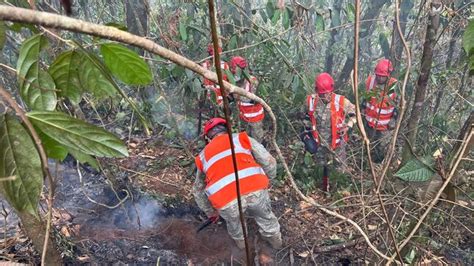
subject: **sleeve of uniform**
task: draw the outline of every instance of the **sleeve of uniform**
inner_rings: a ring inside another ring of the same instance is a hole
[[[349,120],[347,123],[348,126],[351,127],[357,122],[355,109],[355,105],[350,102],[347,98],[344,98],[344,111]]]
[[[254,139],[250,137],[249,137],[251,145],[251,150],[254,157],[257,163],[262,167],[265,172],[266,175],[271,179],[272,179],[276,178],[277,170],[277,164],[275,158],[266,150],[264,146]]]
[[[193,195],[197,205],[206,215],[211,216],[215,211],[208,199],[206,194],[205,193],[205,189],[204,174],[198,169],[196,173],[196,175],[192,190]]]

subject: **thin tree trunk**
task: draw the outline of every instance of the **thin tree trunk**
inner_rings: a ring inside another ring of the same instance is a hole
[[[402,161],[405,162],[411,157],[410,147],[416,147],[416,139],[417,131],[424,104],[426,91],[430,75],[433,56],[433,47],[435,43],[440,22],[440,13],[442,10],[442,3],[438,0],[433,0],[430,5],[430,9],[424,45],[423,46],[423,52],[421,60],[420,74],[417,82],[414,101],[410,117],[408,120],[407,129],[408,130],[406,142],[403,148]]]
[[[37,218],[30,214],[25,212],[16,212],[16,213],[20,219],[23,229],[28,238],[31,239],[32,243],[35,248],[40,254],[43,249],[44,242],[45,236],[46,225],[45,221],[41,221]],[[62,265],[62,259],[58,250],[55,244],[53,236],[51,235],[47,246],[48,246],[45,259],[45,265]]]
[[[372,34],[373,27],[376,23],[373,21],[367,21],[365,20],[370,20],[378,18],[380,14],[382,8],[389,0],[380,0],[376,1],[371,1],[369,6],[366,12],[360,21],[365,21],[361,23],[361,30],[359,36],[360,40]],[[336,88],[340,88],[344,84],[346,83],[350,76],[350,72],[353,66],[353,58],[348,56],[346,60],[338,78],[336,82]]]
[[[332,73],[334,54],[332,50],[332,48],[336,42],[336,38],[338,31],[338,29],[333,29],[331,32],[331,36],[328,43],[328,50],[326,58],[326,72],[331,73]],[[333,4],[333,9],[331,12],[331,28],[333,28],[340,25],[340,18],[338,23],[334,17],[335,16],[340,16],[340,13],[342,5],[342,1],[335,1],[334,6]]]
[[[391,45],[390,50],[390,58],[394,66],[395,72],[398,68],[402,60],[401,55],[402,57],[403,47],[398,30],[393,30]],[[413,0],[402,0],[400,8],[400,22],[401,20],[400,28],[404,36],[405,32],[407,23],[407,19],[410,12],[413,8],[414,4]],[[394,20],[394,29],[396,29],[396,23]],[[394,74],[398,73],[396,72],[395,73]]]

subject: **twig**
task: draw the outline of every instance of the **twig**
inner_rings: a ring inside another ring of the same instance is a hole
[[[151,178],[160,182],[171,186],[178,187],[178,186],[179,185],[175,184],[159,179],[155,179],[155,176],[150,175],[142,172],[138,172],[134,170],[123,167],[119,165],[118,166],[119,168],[126,171],[143,176]]]
[[[12,107],[23,122],[27,128],[31,135],[35,143],[37,149],[39,153],[42,164],[43,173],[46,177],[48,181],[49,188],[48,189],[48,206],[47,221],[45,233],[45,237],[43,245],[41,260],[42,265],[45,265],[45,261],[51,226],[52,216],[53,201],[54,189],[54,182],[48,167],[48,160],[44,149],[41,143],[41,140],[33,126],[25,114],[25,113],[18,104],[6,90],[0,85],[0,96]]]

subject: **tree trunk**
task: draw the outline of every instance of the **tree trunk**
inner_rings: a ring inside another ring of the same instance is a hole
[[[37,218],[30,214],[25,212],[16,212],[21,222],[24,231],[29,239],[31,239],[33,245],[38,253],[41,255],[42,253],[44,242],[46,226],[46,222],[38,220]],[[58,250],[55,244],[55,241],[52,234],[50,234],[47,251],[45,259],[45,265],[62,265],[62,259]]]
[[[410,117],[408,120],[407,129],[407,138],[403,149],[402,160],[404,163],[411,157],[410,146],[414,148],[416,147],[416,139],[417,131],[425,99],[425,94],[429,79],[433,57],[433,47],[435,43],[440,22],[440,14],[443,6],[440,0],[433,0],[430,5],[430,9],[424,45],[423,46],[423,52],[421,60],[420,74],[417,82],[414,101]]]
[[[144,37],[148,35],[148,18],[149,12],[148,7],[149,5],[148,0],[126,0],[125,3],[126,22],[128,30],[130,33]],[[143,55],[143,50],[137,48],[137,50]]]
[[[396,75],[398,67],[402,60],[403,45],[401,41],[400,35],[397,29],[396,21],[394,18],[393,27],[393,31],[390,52],[390,58],[393,64],[395,71],[393,74]],[[403,36],[405,33],[407,23],[407,19],[410,12],[413,8],[414,4],[413,0],[402,0],[400,8],[400,26]]]
[[[332,50],[332,48],[336,42],[336,38],[338,31],[338,29],[332,29],[331,32],[331,36],[328,43],[328,47],[327,50],[328,50],[326,58],[326,72],[331,73],[332,73],[334,54]],[[334,5],[333,6],[333,10],[331,10],[331,28],[333,28],[340,25],[340,18],[335,20],[334,16],[340,17],[340,13],[342,5],[342,1],[335,1]]]
[[[372,20],[377,18],[380,14],[382,8],[389,0],[379,0],[370,2],[370,5],[361,20],[361,28],[359,36],[359,39],[362,39],[372,34],[373,25],[375,25],[374,21],[366,21],[368,20]],[[350,72],[354,64],[352,58],[348,56],[346,60],[338,78],[336,82],[336,88],[340,88],[348,80],[350,76]]]

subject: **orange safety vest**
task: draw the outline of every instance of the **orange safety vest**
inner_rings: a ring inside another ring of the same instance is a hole
[[[222,106],[223,104],[223,98],[220,90],[220,86],[212,81],[208,79],[204,79],[203,83],[205,87],[207,90],[207,97],[210,101],[211,97],[211,91],[214,92],[215,97],[217,105]],[[214,65],[210,62],[212,61],[206,60],[202,65],[202,67],[207,68],[205,69],[211,70]],[[221,61],[221,69],[224,70],[229,70],[229,65],[225,61]],[[223,78],[226,81],[228,81],[227,77],[224,73]]]
[[[264,110],[262,105],[258,103],[253,103],[245,102],[241,100],[238,104],[239,105],[240,117],[243,121],[253,123],[261,121],[264,119]],[[254,93],[254,89],[252,84],[250,80],[245,79],[243,89],[247,91],[247,92],[251,92]],[[251,77],[252,81],[256,81],[256,77],[253,76]]]
[[[331,147],[334,151],[341,143],[341,136],[336,132],[345,127],[345,118],[344,105],[345,97],[337,94],[333,93],[331,99],[330,105],[331,115],[331,130],[332,140]],[[316,142],[320,145],[320,141],[316,125],[316,120],[315,113],[318,100],[319,100],[317,94],[307,95],[308,114],[310,118],[312,125],[312,132]],[[348,138],[347,134],[343,135],[343,140],[347,142]]]
[[[388,130],[388,125],[394,113],[395,107],[393,104],[397,96],[395,92],[392,92],[387,95],[383,94],[386,93],[382,90],[379,97],[371,97],[369,101],[366,104],[365,113],[365,117],[369,126],[377,130],[382,131]],[[367,91],[373,90],[375,86],[375,78],[370,74],[366,82],[366,87]],[[395,78],[391,78],[388,82],[389,92],[393,89],[397,81]]]
[[[195,162],[198,170],[205,173],[206,177],[205,183],[206,183],[205,191],[212,206],[217,209],[221,209],[237,198],[237,195],[234,170],[229,139],[228,134],[223,134],[216,137],[203,149],[199,155],[195,157]],[[240,133],[236,133],[232,135],[235,149],[241,196],[260,190],[267,189],[269,184],[269,180],[261,166],[255,161],[251,153],[251,144],[248,135],[244,132]]]

